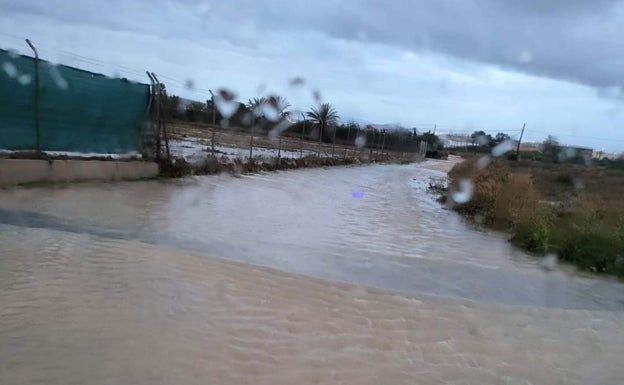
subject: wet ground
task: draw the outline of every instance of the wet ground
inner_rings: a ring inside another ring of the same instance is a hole
[[[175,383],[558,383],[623,383],[624,371],[617,365],[624,352],[624,286],[610,280],[578,275],[566,267],[545,271],[538,260],[510,247],[503,235],[479,230],[440,206],[425,192],[429,177],[441,175],[438,162],[421,165],[392,165],[304,170],[240,177],[220,176],[168,181],[84,184],[0,190],[0,383]]]

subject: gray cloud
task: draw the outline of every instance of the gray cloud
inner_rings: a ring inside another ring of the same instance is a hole
[[[70,23],[82,23],[178,38],[200,39],[203,33],[219,34],[237,44],[243,43],[253,47],[251,40],[262,40],[264,33],[288,33],[294,30],[308,30],[343,39],[379,43],[415,51],[428,51],[499,66],[531,74],[565,80],[596,87],[622,86],[624,74],[624,1],[618,0],[522,0],[438,0],[434,1],[422,0],[349,0],[338,2],[327,0],[254,1],[234,0],[221,2],[193,1],[128,1],[112,0],[103,8],[100,2],[32,1],[10,2],[9,8],[14,11],[51,16]],[[237,30],[243,26],[253,26],[254,31],[244,36]],[[201,26],[189,35],[188,23]]]
[[[404,0],[390,1],[364,1],[328,2],[325,7],[317,1],[312,7],[301,1],[288,2],[287,9],[277,7],[275,2],[269,2],[272,6],[248,9],[243,13],[252,23],[258,14],[265,16],[258,20],[269,25],[287,25],[289,29],[305,26],[340,38],[381,43],[417,51],[425,50],[504,67],[532,74],[571,81],[597,87],[610,87],[624,83],[624,39],[624,2],[615,0],[582,1],[578,0],[541,1],[489,0],[466,1],[462,0],[415,1]]]

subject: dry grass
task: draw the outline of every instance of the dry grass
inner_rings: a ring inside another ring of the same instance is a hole
[[[454,204],[453,208],[465,215],[482,217],[485,223],[512,232],[512,242],[530,251],[539,253],[556,252],[560,259],[570,262],[585,270],[624,276],[624,202],[621,198],[624,191],[624,172],[615,172],[593,167],[546,164],[542,167],[534,163],[520,164],[499,159],[481,169],[475,160],[469,160],[456,166],[449,172],[450,196],[458,189],[461,180],[468,179],[474,182],[474,192],[469,202]]]

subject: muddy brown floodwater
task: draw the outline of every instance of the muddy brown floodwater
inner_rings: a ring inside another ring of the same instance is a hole
[[[0,383],[5,384],[341,384],[624,384],[621,359],[624,355],[624,285],[605,279],[580,275],[565,267],[547,271],[534,259],[510,247],[503,235],[478,230],[434,202],[424,191],[429,177],[442,175],[443,163],[430,162],[419,165],[392,165],[295,171],[233,178],[228,176],[189,178],[184,180],[81,184],[0,190]]]

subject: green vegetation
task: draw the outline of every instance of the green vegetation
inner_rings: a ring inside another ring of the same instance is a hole
[[[449,197],[453,198],[453,191],[457,191],[461,180],[470,180],[475,184],[470,201],[452,205],[453,209],[470,217],[479,218],[485,224],[511,233],[511,242],[535,254],[556,253],[560,260],[576,265],[581,270],[614,275],[624,278],[624,203],[620,200],[624,189],[624,171],[593,165],[589,166],[569,163],[521,162],[499,159],[480,169],[476,160],[469,160],[455,166],[449,173]]]

